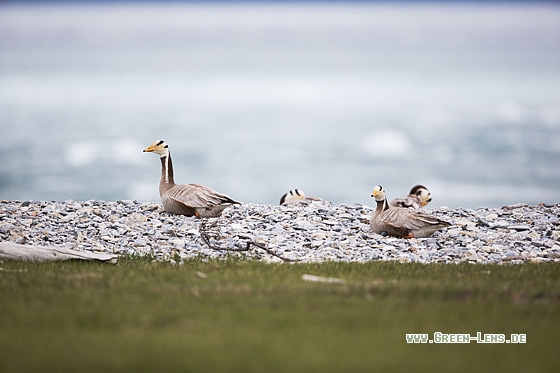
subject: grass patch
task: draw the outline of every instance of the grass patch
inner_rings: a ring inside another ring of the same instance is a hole
[[[197,260],[178,266],[136,258],[122,258],[117,265],[89,262],[63,262],[40,264],[5,262],[0,265],[0,372],[49,371],[172,371],[313,372],[421,370],[430,371],[553,371],[559,364],[556,344],[560,336],[560,264],[527,264],[511,266],[450,265],[438,264],[427,265],[378,262],[273,265],[239,260],[212,262]],[[434,332],[477,334],[527,334],[527,344],[406,344],[406,333],[427,333],[431,339]],[[302,280],[303,273],[345,279],[344,284],[306,282]]]

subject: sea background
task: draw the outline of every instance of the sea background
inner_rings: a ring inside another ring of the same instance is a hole
[[[374,204],[370,196],[373,185],[382,184],[390,199],[406,195],[413,184],[425,184],[433,194],[433,206],[464,207],[494,207],[518,203],[560,203],[560,7],[559,3],[460,2],[456,3],[376,2],[338,3],[304,2],[171,2],[73,2],[49,3],[0,2],[0,200],[120,200],[159,201],[158,188],[161,167],[157,156],[141,152],[156,139],[164,139],[170,146],[177,182],[205,184],[240,201],[275,205],[282,194],[295,187],[338,204]]]

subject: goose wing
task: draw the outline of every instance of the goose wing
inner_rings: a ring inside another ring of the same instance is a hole
[[[390,208],[380,213],[376,219],[379,230],[395,236],[408,236],[410,232],[407,221],[408,213],[408,209],[402,208]]]
[[[183,214],[189,216],[218,216],[224,208],[232,204],[238,204],[239,202],[235,201],[228,196],[217,192],[207,187],[196,184],[188,184],[184,185],[176,185],[166,191],[162,196],[162,201],[165,211],[178,214]]]
[[[399,198],[395,199],[390,203],[390,207],[397,207],[408,208],[419,209],[422,205],[421,201],[419,197],[415,195],[408,195],[407,197],[403,198]]]
[[[280,205],[285,206],[289,206],[303,204],[301,205],[314,206],[320,206],[327,203],[328,202],[318,197],[306,197],[305,199],[299,200],[287,200],[285,201]]]
[[[406,208],[391,208],[379,214],[379,222],[386,228],[386,232],[392,234],[407,237],[413,232],[424,232],[427,227],[433,227],[435,230],[446,226],[449,224],[430,215],[414,210]]]
[[[228,196],[205,186],[197,184],[188,184],[184,185],[177,185],[169,190],[167,196],[170,200],[195,208],[203,208],[217,205],[228,204],[234,204],[238,203]]]

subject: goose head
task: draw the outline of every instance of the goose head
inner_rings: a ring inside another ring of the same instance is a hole
[[[168,145],[162,140],[156,140],[147,148],[142,151],[145,152],[152,152],[157,154],[161,157],[167,156],[169,153]]]
[[[372,197],[378,202],[380,202],[384,200],[385,198],[385,192],[381,185],[376,185],[373,189],[371,196]]]
[[[306,198],[305,194],[302,190],[298,189],[295,189],[291,190],[282,196],[280,202],[281,205],[285,203],[291,203],[304,200]]]
[[[432,201],[431,193],[426,189],[423,189],[421,192],[420,197],[422,205],[423,206],[425,206]]]
[[[413,187],[410,193],[411,194],[418,196],[420,199],[422,207],[423,206],[425,206],[432,201],[432,197],[430,192],[429,191],[425,186],[421,185],[415,185],[417,186]]]

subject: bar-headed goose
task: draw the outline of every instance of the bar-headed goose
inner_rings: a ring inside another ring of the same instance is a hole
[[[425,186],[421,185],[415,185],[411,190],[408,196],[404,198],[397,198],[391,201],[390,207],[400,207],[418,209],[425,206],[432,201],[431,193],[429,191]]]
[[[224,209],[233,204],[240,204],[228,196],[217,192],[203,185],[195,184],[177,185],[174,181],[172,162],[168,145],[162,140],[158,140],[143,151],[159,154],[162,166],[162,171],[159,190],[164,210],[171,213],[203,218],[216,217],[220,215]]]
[[[440,220],[428,214],[413,209],[398,207],[394,207],[388,208],[385,192],[381,185],[376,185],[371,196],[375,198],[377,205],[376,211],[372,217],[370,223],[371,228],[375,233],[382,234],[384,233],[392,236],[408,238],[422,238],[429,237],[437,230],[450,226],[447,222]]]
[[[280,200],[280,205],[284,206],[293,205],[301,203],[308,205],[317,205],[326,203],[326,201],[318,197],[307,197],[304,192],[300,189],[293,189],[283,195]]]

